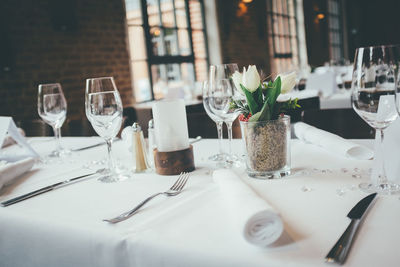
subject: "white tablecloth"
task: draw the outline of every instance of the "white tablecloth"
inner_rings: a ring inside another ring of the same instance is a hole
[[[320,97],[320,108],[321,110],[330,109],[350,109],[352,108],[351,101],[351,91],[348,90],[344,91],[346,89],[342,89],[342,91],[337,91],[333,94],[329,96],[325,97]]]
[[[320,103],[320,110],[333,109],[352,109],[351,100],[351,91],[343,89],[341,90],[337,89],[333,94],[327,96],[323,96],[319,94],[318,90],[308,89],[300,91],[293,91],[285,95],[279,95],[284,100],[291,98],[305,99],[313,97],[319,97]]]
[[[218,148],[216,140],[205,140],[194,144],[196,170],[192,174],[184,192],[176,197],[165,198],[161,197],[151,202],[140,212],[128,220],[112,226],[101,219],[112,217],[131,208],[150,194],[167,189],[176,180],[176,176],[160,176],[153,173],[134,175],[131,179],[116,183],[104,183],[91,179],[50,192],[11,206],[0,208],[0,266],[108,266],[325,266],[324,257],[347,227],[349,220],[346,216],[350,209],[366,194],[355,188],[357,184],[368,179],[367,171],[373,164],[369,161],[352,160],[335,155],[318,147],[296,140],[292,141],[292,162],[293,176],[276,180],[260,180],[247,178],[242,168],[235,169],[249,185],[283,216],[285,231],[282,237],[273,246],[261,248],[248,244],[236,230],[217,187],[211,178],[212,165],[205,159]],[[347,261],[346,266],[399,266],[398,243],[400,239],[400,201],[398,196],[380,196],[359,231]],[[100,160],[106,153],[105,145],[75,154],[63,163],[38,166],[11,186],[4,188],[0,193],[1,201],[75,175],[89,172],[84,168],[92,160]],[[126,164],[130,162],[129,154],[122,142],[117,142],[113,154]],[[32,144],[41,154],[53,146],[39,139],[33,139]],[[64,138],[64,144],[85,143],[86,138]],[[241,151],[241,140],[234,140],[236,152]]]

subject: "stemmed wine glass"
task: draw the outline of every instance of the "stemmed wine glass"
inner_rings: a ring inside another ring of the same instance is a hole
[[[214,102],[210,104],[212,112],[224,121],[227,126],[228,132],[228,138],[229,142],[228,151],[228,161],[232,163],[239,163],[239,158],[232,153],[232,124],[239,114],[238,110],[230,109],[230,103],[232,99],[238,100],[243,97],[239,92],[240,88],[236,88],[234,82],[233,84],[232,75],[237,71],[239,71],[238,65],[235,63],[228,63],[230,64],[210,65],[210,72],[209,82],[210,90],[210,98]],[[224,106],[222,105],[227,104]]]
[[[232,124],[239,114],[237,109],[231,107],[231,103],[234,98],[235,100],[235,90],[232,88],[230,79],[219,79],[213,84],[215,85],[210,87],[209,102],[210,109],[212,113],[222,120],[227,124],[228,128],[229,147],[228,156],[225,162],[226,167],[233,164],[238,161],[236,157],[232,154],[231,144],[232,136]]]
[[[118,133],[121,127],[123,108],[121,99],[113,78],[114,77],[104,77],[100,78],[86,79],[85,107],[86,115],[91,123],[96,133],[104,139],[107,145],[108,153],[108,168],[103,171],[99,180],[103,182],[116,182],[125,179],[126,177],[117,171],[111,152],[112,150],[112,143],[113,139]]]
[[[208,158],[213,161],[224,161],[226,157],[226,156],[222,149],[223,130],[222,125],[223,127],[223,120],[219,117],[214,114],[210,109],[209,101],[210,91],[209,82],[204,80],[202,88],[203,100],[203,105],[207,114],[216,124],[218,136],[219,153],[211,156]]]
[[[59,157],[65,154],[69,154],[69,151],[64,149],[61,144],[61,127],[66,119],[67,109],[67,103],[60,84],[58,83],[54,83],[52,84],[40,84],[38,87],[38,113],[45,123],[49,124],[53,128],[56,144],[56,149],[47,156],[52,157]]]
[[[359,186],[363,191],[390,194],[400,191],[400,185],[388,181],[385,170],[383,149],[384,131],[397,117],[397,112],[395,106],[396,77],[395,73],[396,69],[396,60],[393,46],[377,46],[375,47],[365,47],[356,49],[355,60],[353,70],[353,78],[352,105],[357,114],[380,134],[380,143],[374,158],[376,168],[372,174],[370,183],[361,183]]]

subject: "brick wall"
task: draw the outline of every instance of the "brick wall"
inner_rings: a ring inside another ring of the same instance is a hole
[[[94,77],[113,76],[115,80],[125,106],[132,104],[134,100],[130,77],[128,48],[126,41],[124,0],[86,0],[82,1],[72,0],[1,0],[0,9],[0,115],[12,116],[18,121],[25,121],[39,119],[37,112],[37,88],[40,83],[58,82],[62,85],[68,104],[68,120],[86,120],[84,109],[84,99],[85,79]]]
[[[222,59],[224,63],[236,62],[241,68],[250,64],[254,64],[268,74],[270,73],[270,67],[268,49],[268,43],[266,23],[267,23],[266,14],[266,1],[260,0],[255,0],[248,4],[240,3],[243,1],[237,0],[216,0],[217,4],[217,14],[219,25],[221,44]]]

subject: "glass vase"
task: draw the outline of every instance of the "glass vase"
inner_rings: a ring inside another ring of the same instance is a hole
[[[248,176],[256,178],[265,179],[280,178],[284,176],[290,175],[290,161],[291,157],[290,146],[290,140],[291,136],[290,131],[290,117],[286,115],[275,120],[266,121],[248,122],[240,121],[241,130],[243,143],[245,148],[246,164],[246,169]]]

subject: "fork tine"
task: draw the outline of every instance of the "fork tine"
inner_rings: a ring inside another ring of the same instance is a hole
[[[180,178],[179,182],[177,183],[173,190],[178,191],[179,191],[179,188],[183,182],[187,174],[185,171]]]
[[[188,173],[186,173],[185,177],[180,185],[179,185],[178,189],[175,190],[180,191],[184,188],[184,187],[188,179],[190,174]]]
[[[173,185],[171,186],[170,190],[176,190],[177,187],[181,180],[184,176],[186,173],[187,172],[181,172],[180,175]]]

